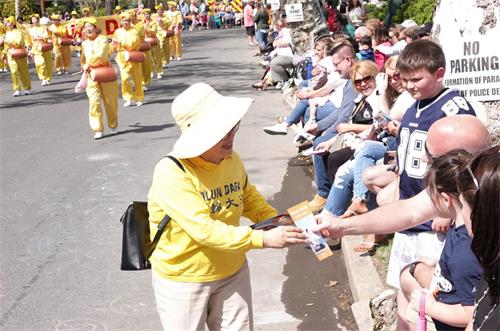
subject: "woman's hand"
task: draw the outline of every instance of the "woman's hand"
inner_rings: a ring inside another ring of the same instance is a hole
[[[330,140],[319,143],[313,151],[314,154],[324,154],[328,153],[330,148],[332,144],[330,141]]]
[[[351,127],[350,124],[346,123],[340,123],[339,125],[338,123],[336,130],[338,134],[340,134],[351,131]]]
[[[399,131],[400,123],[399,121],[393,120],[388,123],[387,128],[385,128],[383,129],[387,131],[394,136],[398,136]]]
[[[265,248],[282,248],[290,245],[306,243],[306,237],[304,233],[303,235],[303,230],[297,227],[293,226],[279,226],[271,230],[264,232],[264,240],[263,244]]]

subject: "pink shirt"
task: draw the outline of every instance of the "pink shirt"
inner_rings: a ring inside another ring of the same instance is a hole
[[[253,12],[253,8],[248,3],[244,8],[244,25],[245,27],[254,26]]]

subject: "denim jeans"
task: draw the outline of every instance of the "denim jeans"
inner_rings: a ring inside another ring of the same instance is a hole
[[[370,210],[376,207],[376,202],[375,197],[367,188],[363,181],[362,177],[363,171],[369,167],[374,165],[379,159],[383,158],[387,148],[383,143],[375,141],[365,141],[361,149],[356,153],[355,157],[344,164],[338,170],[327,200],[325,207],[328,211],[332,212],[334,215],[339,216],[343,214],[349,205],[352,197],[366,201]]]
[[[313,162],[315,173],[315,177],[317,189],[317,194],[323,198],[327,198],[329,194],[331,186],[331,182],[328,176],[327,171],[327,164],[328,154],[324,155],[317,154],[313,154]],[[317,145],[322,142],[326,141],[332,138],[336,135],[336,132],[332,131],[314,139],[313,144],[313,148],[316,149]]]
[[[292,125],[297,123],[303,118],[305,124],[309,119],[310,117],[309,108],[309,99],[301,99],[296,105],[287,119],[288,126]],[[332,112],[337,110],[331,102],[327,101],[323,106],[318,106],[316,109],[316,118],[318,122],[323,119],[332,113]]]
[[[255,37],[258,43],[260,49],[264,49],[266,47],[267,43],[267,37],[269,30],[265,29],[267,30],[256,30]]]

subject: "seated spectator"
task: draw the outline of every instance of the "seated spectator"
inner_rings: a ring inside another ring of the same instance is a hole
[[[373,18],[366,20],[365,25],[370,31],[371,33],[369,34],[373,36],[377,27],[383,25],[383,22],[376,18]]]
[[[289,78],[289,74],[287,69],[292,69],[294,65],[293,62],[293,52],[291,46],[291,39],[290,30],[288,27],[286,19],[277,20],[275,26],[278,34],[273,43],[273,47],[275,48],[275,52],[276,56],[271,60],[270,64],[270,68],[273,81],[277,83],[277,88],[281,88],[284,84]]]
[[[358,42],[364,37],[371,37],[373,33],[365,26],[361,26],[355,29],[354,39]]]
[[[300,99],[286,120],[273,126],[264,128],[265,132],[272,135],[286,135],[288,131],[288,127],[301,121],[307,123],[310,117],[309,106],[310,106],[309,99],[320,97],[330,97],[332,90],[335,90],[339,85],[343,83],[338,74],[334,69],[331,57],[326,56],[332,48],[333,44],[330,38],[322,38],[317,41],[315,47],[315,53],[317,65],[313,70],[313,74],[322,76],[324,73],[319,67],[324,68],[327,74],[327,81],[320,87],[313,78],[312,82],[304,81],[299,84],[299,88],[295,95]],[[321,105],[317,110],[317,114],[315,114],[315,119],[320,120],[337,110],[335,105],[331,102],[321,102],[326,100],[322,99],[322,101],[318,100]],[[312,104],[317,104],[314,100]]]
[[[415,261],[402,270],[400,280],[402,292],[411,303],[408,307],[406,315],[410,326],[410,330],[416,330],[416,327],[420,305],[420,295],[426,295],[426,301],[424,306],[428,330],[464,330],[473,316],[475,291],[481,277],[482,269],[471,248],[471,238],[467,232],[457,189],[457,177],[459,173],[467,164],[470,154],[463,150],[455,150],[432,160],[432,163],[426,175],[427,190],[432,200],[435,212],[441,217],[454,219],[454,226],[447,232],[444,246],[438,264],[434,264],[430,261]],[[434,158],[430,154],[427,158]],[[421,291],[425,288],[429,291]]]
[[[385,56],[391,57],[392,56],[399,55],[404,48],[407,44],[404,33],[399,32],[397,28],[390,28],[388,31],[388,35],[390,39],[391,45],[384,44],[384,43],[377,45],[374,49]]]
[[[472,238],[471,248],[483,268],[483,274],[476,292],[475,309],[472,320],[466,329],[481,330],[500,330],[500,277],[500,247],[499,243],[500,233],[499,221],[500,217],[498,205],[500,198],[500,149],[498,145],[476,156],[459,174],[457,183],[460,194],[459,199],[463,206],[462,211],[465,225],[469,234]]]
[[[357,54],[358,59],[361,60],[366,60],[375,61],[375,59],[374,52],[372,48],[372,38],[367,36],[360,38],[358,42],[359,47],[359,51]]]
[[[389,57],[383,53],[382,53],[375,48],[378,46],[391,47],[392,45],[390,41],[386,27],[382,25],[377,27],[373,36],[373,46],[375,50],[374,54],[375,58],[375,62],[379,71],[382,71],[385,63]]]

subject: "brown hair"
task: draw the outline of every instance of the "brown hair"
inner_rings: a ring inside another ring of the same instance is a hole
[[[489,291],[492,300],[491,304],[500,303],[500,207],[499,203],[500,199],[500,146],[496,145],[477,156],[462,170],[458,176],[457,186],[460,193],[472,209],[471,218],[473,237],[471,247],[478,260],[484,269],[484,277],[489,287]]]
[[[399,57],[397,64],[397,68],[400,73],[405,73],[424,68],[430,73],[435,73],[440,68],[445,68],[446,64],[445,56],[441,46],[432,41],[425,39],[421,39],[410,43],[404,48]]]
[[[398,97],[400,93],[393,88],[389,83],[385,92],[385,96],[388,107],[391,108],[394,103],[396,98]],[[396,55],[391,57],[385,62],[384,67],[384,73],[387,68],[391,68],[393,70],[397,71],[396,66],[397,60],[399,56],[397,55]]]

